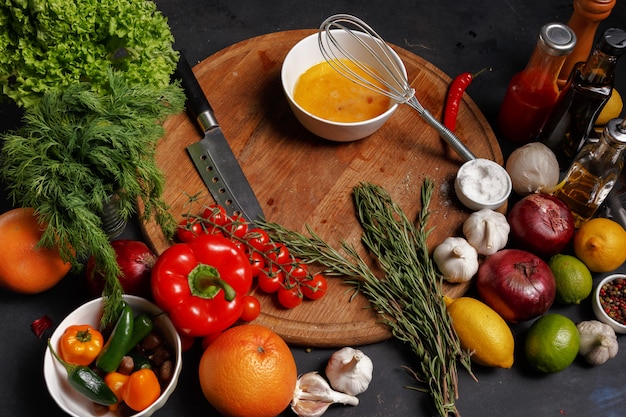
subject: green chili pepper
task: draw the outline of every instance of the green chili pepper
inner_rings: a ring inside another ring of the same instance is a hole
[[[86,366],[70,364],[60,358],[52,347],[50,339],[48,339],[48,345],[50,350],[53,355],[64,367],[67,373],[69,384],[75,389],[91,401],[106,406],[116,404],[118,400],[116,396],[113,392],[106,384],[104,380],[90,368]]]
[[[102,349],[96,360],[96,366],[107,373],[115,371],[118,367],[125,353],[133,332],[133,326],[134,322],[132,308],[127,304],[125,304],[121,314],[113,330],[111,335],[105,345]]]
[[[132,335],[126,347],[125,353],[129,352],[147,336],[151,333],[154,327],[153,321],[150,316],[146,313],[142,313],[135,317],[133,322],[133,326]]]

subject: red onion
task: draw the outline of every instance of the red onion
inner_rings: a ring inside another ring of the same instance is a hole
[[[479,268],[476,285],[480,298],[506,320],[513,323],[529,320],[544,314],[553,304],[556,293],[556,283],[552,272],[547,263],[537,256],[529,252],[517,249],[504,249],[487,258]]]
[[[528,195],[516,203],[509,212],[508,219],[511,230],[510,235],[515,246],[546,258],[561,252],[571,240],[575,231],[575,222],[571,212],[566,204],[554,196],[537,193]]]
[[[124,293],[148,298],[151,296],[150,283],[150,277],[151,271],[157,259],[156,255],[149,249],[147,245],[140,241],[124,239],[111,241],[111,244],[116,253],[116,259],[123,275],[118,278],[123,289]],[[95,271],[95,260],[92,255],[87,262],[86,273],[89,290],[95,296],[101,296],[105,283],[105,279],[102,273]]]

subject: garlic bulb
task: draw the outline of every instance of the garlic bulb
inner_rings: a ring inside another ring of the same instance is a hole
[[[556,157],[552,150],[544,144],[540,142],[532,142],[514,150],[510,155],[506,164],[506,170],[511,178],[514,191],[522,196],[554,187],[559,182],[559,165]]]
[[[463,237],[448,237],[439,245],[433,250],[433,259],[443,276],[447,281],[456,283],[469,281],[478,271],[478,254],[475,248],[468,243]]]
[[[493,254],[505,247],[508,241],[510,226],[504,214],[488,209],[482,209],[471,214],[466,220],[463,225],[463,233],[470,245],[475,248],[478,254],[488,256]]]
[[[614,330],[608,325],[596,320],[590,320],[578,323],[577,326],[580,337],[580,343],[579,352],[586,360],[590,365],[601,365],[618,354],[618,346],[617,337]]]
[[[294,413],[301,417],[318,417],[324,414],[330,405],[336,403],[350,405],[358,405],[359,401],[357,397],[332,390],[327,381],[316,372],[308,372],[298,378],[294,395],[291,404],[291,408]]]
[[[372,379],[373,369],[373,363],[370,358],[361,351],[350,347],[345,347],[332,354],[326,367],[326,375],[334,389],[350,395],[357,395],[365,391],[368,387]]]

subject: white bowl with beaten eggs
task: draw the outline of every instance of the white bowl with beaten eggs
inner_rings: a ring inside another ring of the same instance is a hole
[[[390,99],[388,108],[381,114],[363,121],[349,122],[334,121],[320,117],[304,109],[294,98],[294,92],[297,82],[303,74],[316,65],[326,61],[321,52],[318,41],[318,32],[299,41],[288,53],[282,65],[281,78],[284,91],[294,115],[304,127],[317,136],[333,141],[346,142],[362,139],[374,133],[385,123],[398,107],[398,103]],[[373,57],[358,46],[358,41],[354,39],[348,34],[340,30],[334,30],[333,34],[349,52],[354,51],[354,59],[378,72],[385,79],[385,71],[381,70],[381,65]],[[406,69],[399,56],[393,52],[392,58],[406,76]],[[377,42],[373,39],[358,32],[357,35],[366,43]],[[322,32],[321,36],[326,38],[326,33]],[[372,95],[382,95],[372,91]]]

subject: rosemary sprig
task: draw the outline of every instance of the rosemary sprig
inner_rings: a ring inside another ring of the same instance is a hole
[[[93,253],[97,269],[102,271],[108,281],[103,294],[106,298],[103,324],[113,322],[122,306],[122,290],[117,278],[120,273],[114,251],[102,226],[103,203],[115,192],[119,197],[120,217],[126,221],[135,213],[137,200],[142,199],[147,219],[153,215],[168,237],[174,234],[176,223],[161,196],[164,188],[165,178],[155,162],[156,144],[165,131],[161,123],[168,115],[182,111],[184,104],[184,94],[177,84],[162,86],[130,84],[123,72],[108,70],[109,84],[106,92],[96,92],[91,84],[86,82],[73,84],[63,91],[46,94],[37,106],[28,109],[24,116],[23,125],[19,130],[2,136],[2,164],[0,173],[7,186],[14,205],[34,208],[41,221],[47,225],[40,242],[42,246],[59,248],[62,258],[80,268],[80,259]]]
[[[418,359],[410,372],[423,387],[416,389],[430,393],[439,415],[459,414],[455,404],[458,394],[457,361],[472,373],[469,353],[463,350],[453,329],[444,303],[440,277],[428,253],[427,240],[429,232],[426,228],[433,185],[431,179],[425,179],[422,189],[422,208],[418,216],[417,227],[409,220],[401,209],[382,188],[365,182],[354,188],[354,198],[358,217],[364,231],[362,239],[365,246],[375,257],[385,277],[380,279],[352,245],[342,241],[340,251],[331,247],[307,226],[308,237],[303,234],[288,230],[275,223],[262,223],[272,236],[288,245],[295,255],[303,259],[322,264],[331,274],[344,276],[345,281],[354,285],[367,297],[370,303],[383,317],[382,321],[390,328],[394,337],[408,345]]]

